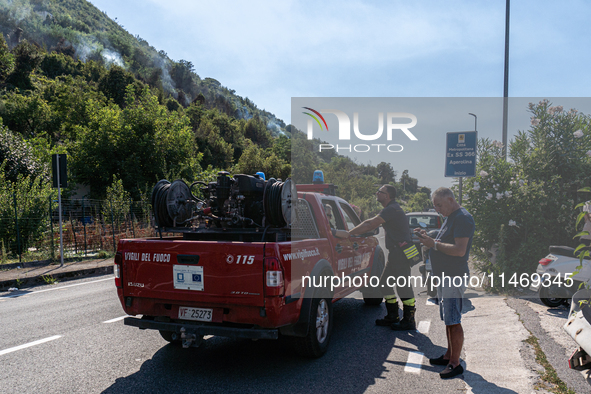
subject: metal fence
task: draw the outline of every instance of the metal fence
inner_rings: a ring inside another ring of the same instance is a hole
[[[82,199],[62,199],[62,225],[64,258],[79,257],[91,257],[103,251],[111,253],[115,251],[118,240],[124,238],[135,238],[155,236],[151,208],[148,203],[140,201],[117,201]],[[0,263],[36,261],[40,260],[59,259],[60,248],[58,203],[54,200],[47,202],[47,214],[41,217],[19,217],[18,206],[13,210],[14,216],[0,218]]]

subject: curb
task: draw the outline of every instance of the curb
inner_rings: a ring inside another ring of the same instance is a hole
[[[8,269],[23,268],[30,268],[43,266],[50,265],[52,261],[52,259],[47,259],[45,260],[36,261],[28,262],[17,263],[5,264],[1,265],[0,268],[4,270]]]
[[[113,274],[113,264],[108,266],[77,270],[51,274],[49,275],[55,279],[69,280],[73,279],[77,279],[81,277],[89,277],[109,274]],[[17,280],[15,279],[0,281],[0,290],[6,290],[12,287],[16,287],[20,288],[33,285],[41,284],[45,283],[41,275],[37,276],[20,279],[20,282],[17,286]]]

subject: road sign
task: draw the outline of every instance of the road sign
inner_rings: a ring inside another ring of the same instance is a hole
[[[58,178],[59,180],[59,187],[68,187],[67,180],[67,154],[52,154],[52,163],[53,187],[58,189]]]
[[[468,131],[466,132],[453,132],[447,133],[445,172],[445,177],[474,177],[476,168],[477,138],[477,131]]]

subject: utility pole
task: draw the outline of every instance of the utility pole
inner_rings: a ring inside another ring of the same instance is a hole
[[[61,187],[67,187],[67,160],[65,154],[53,154],[52,157],[53,183],[53,187],[57,188],[58,194],[58,204],[59,222],[60,244],[60,268],[64,264],[63,241],[62,212],[61,191]]]
[[[507,133],[508,111],[508,90],[509,68],[509,38],[510,16],[510,0],[506,0],[506,8],[505,31],[505,48],[504,71],[504,85],[503,108],[503,117],[502,140],[503,145],[502,150],[503,157],[506,161],[507,155]]]

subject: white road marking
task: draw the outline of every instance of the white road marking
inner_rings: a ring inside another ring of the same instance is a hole
[[[57,336],[54,336],[39,340],[25,344],[11,348],[10,348],[0,351],[0,356],[9,353],[27,348],[33,346],[37,345],[57,339],[63,336],[59,335],[55,335]]]
[[[411,373],[420,374],[423,359],[424,355],[423,353],[415,351],[413,351],[409,353],[406,365],[405,364],[404,372]]]
[[[52,288],[36,291],[24,293],[9,295],[0,297],[1,298],[14,298],[36,294],[51,291],[57,290],[61,290],[66,288],[78,286],[95,283],[104,281],[109,280],[113,280],[115,276],[111,276],[108,278],[106,278],[98,280],[80,283]]]
[[[432,298],[428,298],[426,302],[426,305],[438,305],[438,304],[434,302]]]
[[[420,321],[417,328],[417,331],[423,334],[428,334],[430,326],[430,320],[426,320],[428,321]]]
[[[123,316],[109,320],[102,322],[105,323],[111,323],[116,322],[122,320],[130,315],[125,315]]]

